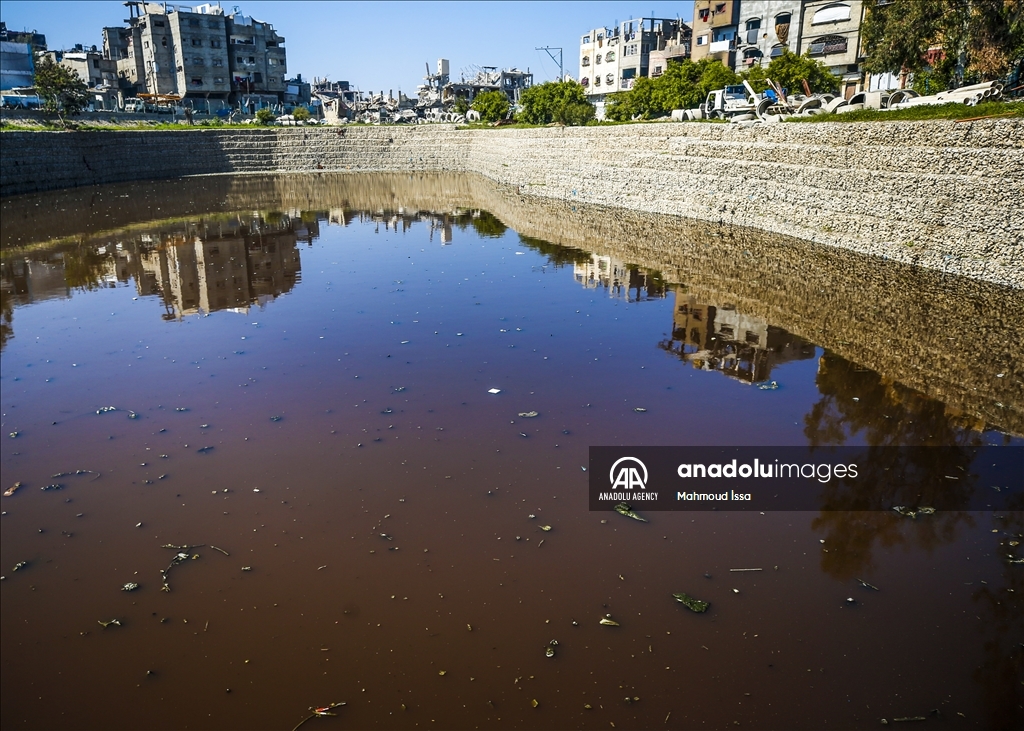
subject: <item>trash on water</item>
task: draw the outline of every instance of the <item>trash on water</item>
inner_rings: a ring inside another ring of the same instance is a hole
[[[110,412],[117,411],[117,408],[113,406],[108,406],[100,408],[96,412],[96,414],[101,414]]]
[[[545,656],[552,659],[555,655],[555,648],[559,644],[557,640],[551,640],[548,644],[545,649]]]
[[[197,449],[197,453],[204,454],[209,452],[213,450],[215,446],[204,446],[204,447]]]
[[[517,416],[524,418],[533,418],[539,416],[539,413],[536,411],[530,411],[526,412],[519,412]]]
[[[276,416],[271,416],[270,419],[273,422],[277,422],[282,421],[283,417],[279,415],[274,415]]]
[[[709,606],[708,602],[696,599],[683,592],[679,592],[672,595],[677,601],[696,613],[701,613],[706,612]]]
[[[543,525],[539,528],[543,531],[548,532],[552,530],[552,526],[548,525]]]
[[[919,515],[928,515],[936,513],[934,507],[923,506],[919,508],[911,508],[904,506],[895,506],[891,509],[900,515],[914,519]]]
[[[762,568],[732,568],[728,571],[733,572],[753,572],[762,571]]]
[[[138,589],[140,585],[134,582],[127,582],[122,586],[121,590],[127,592],[134,591]]]
[[[15,483],[12,487],[8,488],[3,494],[3,496],[8,497],[13,496],[17,490],[23,486],[21,481]]]
[[[879,588],[861,579],[857,578],[856,581],[860,583],[864,587],[876,591],[880,591]]]
[[[27,567],[30,563],[26,561],[22,561],[17,563],[16,563],[12,569],[15,572]]]
[[[539,705],[539,702],[536,698],[531,701],[531,706],[536,709]]]
[[[248,572],[252,571],[252,567],[250,566],[244,566],[240,569],[244,572]]]
[[[599,624],[605,626],[613,626],[617,627],[621,625],[612,619],[610,614],[606,614],[605,616],[600,619]]]
[[[311,714],[304,719],[295,726],[291,731],[296,731],[308,721],[314,718],[334,716],[338,714],[331,712],[340,707],[347,704],[344,702],[337,702],[321,707],[310,707]]]
[[[123,625],[120,620],[115,618],[108,621],[98,620],[98,624],[99,624],[105,629],[111,626],[119,627]]]
[[[776,390],[779,388],[779,384],[775,380],[759,384],[758,385],[758,389],[767,391],[770,390]]]
[[[176,550],[177,552],[166,569],[160,571],[163,584],[161,590],[165,592],[170,592],[171,590],[168,579],[169,573],[174,567],[188,560],[194,560],[199,558],[199,554],[189,554],[192,549],[204,547],[205,544],[194,545],[190,546],[178,546],[171,544],[165,544],[161,548]]]
[[[648,522],[648,521],[632,510],[630,505],[626,503],[619,503],[613,507],[615,512],[626,517],[642,522]]]
[[[501,389],[493,388],[492,388],[488,390],[488,393],[493,394],[497,394],[501,393]]]
[[[636,407],[632,410],[637,413],[646,413],[648,409],[641,407]]]

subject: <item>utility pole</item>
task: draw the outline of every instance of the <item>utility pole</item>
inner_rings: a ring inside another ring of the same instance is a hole
[[[563,48],[559,47],[538,47],[534,50],[542,50],[546,52],[559,67],[559,81],[564,80],[563,61]],[[558,51],[557,59],[554,54],[553,51]]]

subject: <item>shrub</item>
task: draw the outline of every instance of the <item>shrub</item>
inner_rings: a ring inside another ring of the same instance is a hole
[[[520,98],[522,109],[516,119],[529,124],[547,124],[555,122],[573,126],[583,125],[594,118],[595,108],[587,99],[582,86],[574,81],[560,81],[536,85],[524,90]]]
[[[270,125],[276,120],[275,116],[269,108],[261,108],[255,113],[255,118],[258,124],[263,125]]]
[[[494,122],[505,118],[509,110],[510,106],[506,95],[500,91],[488,91],[477,95],[472,104],[472,108],[480,113],[482,122]]]
[[[299,106],[294,109],[292,113],[293,117],[296,121],[304,122],[309,120],[311,115],[307,107]]]

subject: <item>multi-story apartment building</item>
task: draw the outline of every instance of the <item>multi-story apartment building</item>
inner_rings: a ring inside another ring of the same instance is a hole
[[[638,18],[625,21],[614,28],[605,27],[593,29],[581,37],[580,52],[579,80],[591,102],[596,105],[598,119],[603,118],[606,94],[630,89],[637,78],[652,76],[652,56],[657,67],[656,76],[663,72],[668,58],[681,57],[690,38],[690,28],[677,19]]]
[[[716,58],[729,67],[735,66],[735,54],[740,12],[740,0],[696,0],[694,9],[693,36],[691,59],[697,61],[710,57]]]
[[[104,55],[116,62],[120,86],[127,92],[178,97],[190,106],[201,100],[216,108],[243,99],[248,102],[281,101],[285,92],[286,61],[283,37],[279,36],[271,25],[237,13],[226,15],[220,5],[178,6],[145,2],[126,2],[130,15],[126,27],[103,28]]]
[[[85,82],[89,88],[99,87],[105,84],[116,87],[116,77],[117,67],[115,62],[107,58],[94,46],[89,51],[79,44],[73,50],[59,51],[47,51],[40,55],[48,56],[52,61],[73,71]]]
[[[740,0],[734,69],[738,72],[759,65],[766,65],[786,50],[798,52],[801,35],[803,0]]]
[[[856,92],[862,80],[859,64],[861,56],[861,29],[864,11],[862,0],[804,0],[799,53],[809,53],[811,57],[828,65],[833,73],[841,78],[841,93],[848,98]]]

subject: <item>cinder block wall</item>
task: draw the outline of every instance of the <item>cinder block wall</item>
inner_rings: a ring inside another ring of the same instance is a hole
[[[811,241],[989,281],[1024,287],[1024,215],[1024,120],[1011,119],[968,123],[930,122],[786,124],[742,129],[733,125],[651,123],[613,127],[461,130],[448,126],[193,130],[164,132],[4,133],[0,138],[0,196],[121,181],[223,173],[414,171],[469,171],[515,187],[525,195],[691,217],[700,220],[750,226]]]

